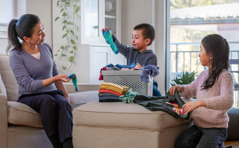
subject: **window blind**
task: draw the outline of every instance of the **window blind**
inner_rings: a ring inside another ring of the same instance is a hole
[[[9,21],[15,17],[15,0],[0,0],[0,26],[7,26],[9,22]]]

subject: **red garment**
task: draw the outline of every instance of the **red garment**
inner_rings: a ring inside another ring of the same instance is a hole
[[[105,71],[108,69],[105,67],[104,66],[100,72],[99,80],[103,80],[103,76],[102,73],[103,69]]]
[[[179,104],[173,103],[169,103],[172,105],[174,105],[173,110],[179,115],[185,114],[184,113],[184,108],[181,108],[177,105]]]
[[[122,96],[123,95],[111,90],[101,89],[98,91],[101,93],[109,93],[114,94],[118,96]]]

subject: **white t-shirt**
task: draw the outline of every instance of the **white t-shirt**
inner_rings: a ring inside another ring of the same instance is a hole
[[[35,54],[31,54],[32,56],[39,60],[40,58],[40,52],[39,52]]]

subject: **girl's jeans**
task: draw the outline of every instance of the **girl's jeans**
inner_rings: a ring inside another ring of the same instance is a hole
[[[176,140],[175,144],[175,148],[223,148],[223,143],[226,139],[227,137],[227,133],[228,133],[226,128],[203,128],[193,125],[193,126],[187,129],[179,135],[179,136]]]

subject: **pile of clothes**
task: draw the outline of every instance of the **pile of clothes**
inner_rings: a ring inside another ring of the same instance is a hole
[[[184,102],[181,98],[178,91],[176,91],[174,96],[173,97],[170,93],[166,93],[166,96],[149,96],[141,95],[137,92],[133,92],[130,88],[126,86],[122,86],[112,83],[107,82],[103,82],[100,86],[99,95],[99,102],[116,102],[133,103],[138,104],[144,107],[149,110],[154,111],[158,111],[160,110],[168,113],[173,116],[177,118],[189,119],[190,112],[189,114],[185,114],[185,110],[182,108],[185,103]]]
[[[127,86],[122,86],[117,84],[106,82],[102,82],[99,88],[99,102],[122,102],[122,99],[121,101],[120,96],[123,96],[129,89],[129,87]]]
[[[161,97],[155,96],[150,96],[138,95],[134,98],[133,102],[142,106],[152,111],[157,111],[159,110],[164,111],[177,118],[189,119],[190,112],[189,114],[185,114],[185,110],[182,108],[185,103],[184,102],[181,98],[178,91],[175,91],[175,95],[173,97],[171,94],[167,92],[166,95],[167,96],[159,96]]]

